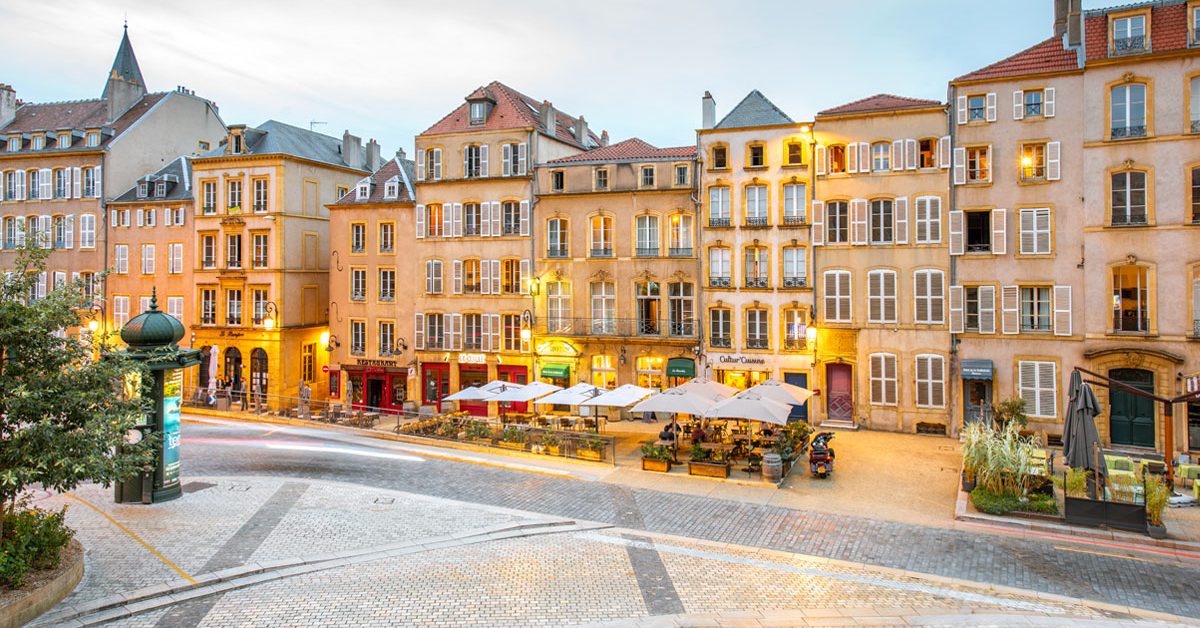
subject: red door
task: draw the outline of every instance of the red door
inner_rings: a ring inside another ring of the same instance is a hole
[[[523,385],[528,383],[528,372],[526,366],[512,365],[499,365],[497,368],[497,376],[500,380],[519,384]],[[522,413],[527,411],[528,403],[511,403],[507,406],[509,411]]]
[[[852,366],[843,364],[828,364],[826,368],[827,390],[827,417],[836,420],[853,420],[853,399]]]
[[[427,405],[434,405],[439,413],[443,411],[441,400],[449,394],[449,364],[443,363],[424,363],[422,367],[422,395],[423,403]]]

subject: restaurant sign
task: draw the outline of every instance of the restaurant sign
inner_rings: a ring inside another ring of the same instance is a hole
[[[718,359],[719,364],[750,365],[765,365],[767,360],[763,357],[739,355],[720,355]]]
[[[396,360],[373,359],[357,358],[356,363],[361,366],[374,366],[381,367],[396,366],[397,362]]]
[[[461,353],[457,355],[459,364],[486,364],[486,354],[480,353]]]

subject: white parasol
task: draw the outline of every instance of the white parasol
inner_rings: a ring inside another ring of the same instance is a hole
[[[738,392],[738,389],[720,383],[706,378],[694,378],[674,388],[675,389],[693,393],[706,398],[715,399],[723,399],[732,396]]]
[[[506,390],[488,399],[491,402],[527,402],[550,394],[563,389],[558,386],[539,381],[535,381],[522,387],[510,387]]]
[[[798,405],[807,402],[812,395],[810,391],[804,388],[773,379],[769,379],[739,394],[755,393],[772,400],[787,404],[793,404]]]
[[[715,405],[716,401],[706,398],[694,393],[675,388],[645,399],[630,409],[632,413],[645,412],[658,412],[682,414],[688,414],[696,416],[701,416]]]
[[[216,385],[219,354],[218,346],[214,344],[210,348],[208,383],[208,388],[215,388]]]
[[[623,408],[634,404],[651,395],[655,392],[649,389],[630,384],[626,384],[580,403],[581,406],[594,406],[618,408]]]
[[[554,405],[577,406],[583,402],[596,396],[603,393],[604,390],[593,385],[585,383],[580,383],[566,389],[560,390],[538,400],[534,401],[534,405]]]
[[[480,386],[473,386],[465,388],[444,398],[443,401],[490,401],[497,395],[510,390],[523,388],[523,385],[499,380],[494,380]]]
[[[746,391],[734,397],[719,402],[703,415],[707,418],[736,419],[757,421],[779,425],[786,425],[788,417],[791,412],[791,406],[765,397],[759,394]]]

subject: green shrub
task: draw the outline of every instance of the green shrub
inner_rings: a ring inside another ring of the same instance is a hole
[[[710,452],[699,445],[701,444],[697,442],[693,444],[690,450],[690,460],[696,462],[703,462],[710,459]]]
[[[1145,502],[1147,518],[1153,526],[1162,526],[1162,514],[1168,503],[1171,493],[1160,476],[1150,474],[1145,483]]]
[[[501,433],[500,440],[511,443],[525,443],[527,435],[525,430],[514,426],[504,427]]]
[[[476,440],[486,439],[490,438],[490,428],[485,424],[477,422],[473,422],[468,425],[465,431],[465,435],[467,439]]]
[[[641,451],[642,457],[649,460],[662,461],[667,461],[672,460],[671,451],[665,446],[652,443],[646,443],[641,446]]]
[[[1058,512],[1057,502],[1051,497],[1043,495],[1033,495],[1026,501],[1022,502],[1019,498],[1009,494],[997,494],[982,486],[977,486],[970,494],[971,501],[977,509],[988,514],[999,515],[1004,515],[1010,512],[1019,511],[1053,514]]]
[[[602,438],[596,436],[584,435],[578,442],[578,447],[596,452],[602,452],[607,446],[606,441]]]
[[[55,569],[60,563],[62,549],[70,542],[74,532],[65,525],[65,507],[56,513],[35,508],[23,508],[4,514],[4,534],[0,541],[0,586],[8,588],[18,588],[24,585],[25,578],[32,569]]]

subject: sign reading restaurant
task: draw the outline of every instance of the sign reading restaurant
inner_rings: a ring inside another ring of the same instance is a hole
[[[356,363],[361,366],[379,366],[381,367],[396,366],[397,360],[371,359],[357,358]]]
[[[764,357],[737,355],[720,355],[717,361],[721,364],[761,365],[765,365],[766,361]]]

